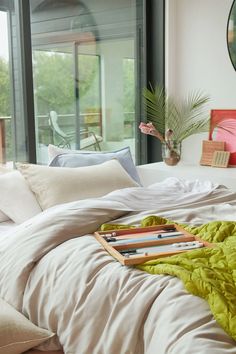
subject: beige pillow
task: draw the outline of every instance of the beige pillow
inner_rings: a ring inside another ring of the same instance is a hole
[[[38,327],[32,323],[20,313],[0,298],[0,354],[18,354],[23,352],[40,344],[54,336],[54,334],[44,329]]]
[[[135,187],[139,186],[127,173],[116,159],[114,159],[98,165],[74,168],[58,167],[52,167],[29,164],[24,164],[18,163],[17,166],[18,170],[23,174],[31,189],[35,194],[38,201],[43,210],[55,205],[82,199],[97,197],[100,197],[114,190],[130,187]]]
[[[11,219],[15,222],[19,224],[42,212],[42,211],[34,195],[23,177],[19,171],[14,170],[14,171],[6,174],[0,175],[0,210]]]

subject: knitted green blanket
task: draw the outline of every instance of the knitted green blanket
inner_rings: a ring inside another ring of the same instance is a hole
[[[216,320],[229,335],[236,340],[236,222],[216,221],[197,227],[192,227],[184,226],[188,231],[207,241],[216,243],[215,248],[204,248],[190,251],[173,256],[150,261],[136,267],[141,270],[153,274],[169,274],[180,278],[184,284],[187,291],[194,295],[204,298],[209,304],[211,310]],[[149,216],[142,221],[141,226],[148,226],[169,223],[173,223],[173,221],[168,220],[154,216]],[[103,225],[103,229],[117,228],[118,225],[113,225]]]

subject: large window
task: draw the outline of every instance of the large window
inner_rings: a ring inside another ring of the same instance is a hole
[[[136,162],[146,163],[148,150],[145,136],[138,131],[139,121],[146,118],[142,106],[142,87],[151,81],[152,74],[163,73],[162,59],[158,63],[157,54],[162,58],[163,48],[156,50],[155,61],[151,48],[160,43],[164,36],[157,34],[162,21],[157,21],[156,12],[163,19],[163,0],[100,0],[96,1],[90,0],[0,0],[0,163],[19,161],[39,162],[43,164],[48,162],[47,153],[48,143],[70,148],[108,151],[130,146],[132,154]],[[87,138],[94,136],[96,141]],[[158,70],[152,70],[155,65]]]
[[[37,141],[37,160],[42,163],[46,162],[47,156],[46,152],[48,143],[72,148],[97,149],[97,145],[84,145],[86,135],[93,134],[100,138],[100,149],[107,151],[130,146],[134,159],[135,155],[136,128],[135,124],[136,118],[139,114],[140,104],[137,100],[136,88],[140,87],[140,72],[137,76],[137,67],[140,67],[142,53],[138,47],[140,40],[140,32],[143,28],[142,19],[138,14],[136,1],[117,0],[103,1],[72,1],[67,3],[63,1],[42,1],[30,0],[31,8],[31,25],[33,58],[36,135]],[[53,113],[53,121],[49,118]]]

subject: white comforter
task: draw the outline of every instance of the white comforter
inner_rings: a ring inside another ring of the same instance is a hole
[[[216,219],[234,220],[236,215],[236,195],[224,189],[218,188],[209,183],[190,183],[174,179],[169,179],[151,188],[133,188],[113,192],[102,198],[75,202],[58,206],[48,210],[15,228],[9,238],[0,244],[0,296],[26,315],[37,325],[55,332],[57,336],[40,349],[63,349],[66,354],[137,354],[141,353],[154,354],[209,354],[236,353],[236,344],[218,325],[213,318],[205,301],[189,294],[184,290],[181,281],[176,278],[168,276],[153,276],[130,267],[122,266],[103,250],[92,234],[104,222],[136,223],[146,215],[153,214],[165,216],[177,221],[200,223]]]

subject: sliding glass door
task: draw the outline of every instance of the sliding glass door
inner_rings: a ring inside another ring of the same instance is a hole
[[[144,31],[143,17],[145,0],[101,0],[97,1],[89,0],[84,1],[76,0],[69,1],[59,0],[0,0],[0,145],[0,162],[26,161],[42,163],[47,163],[47,148],[49,143],[74,149],[99,149],[95,144],[85,145],[85,138],[93,134],[100,138],[99,148],[104,151],[114,150],[130,146],[133,157],[139,160],[140,150],[140,136],[137,125],[141,119],[141,89],[145,85],[144,74],[146,73]]]
[[[142,2],[122,0],[118,2],[114,0],[92,1],[73,1],[67,2],[59,0],[42,1],[30,0],[31,10],[31,26],[33,61],[34,93],[35,119],[37,150],[37,161],[41,163],[47,163],[47,145],[50,143],[75,149],[79,148],[92,150],[96,148],[95,144],[87,146],[82,143],[85,136],[92,133],[100,137],[100,149],[106,151],[119,149],[129,145],[135,159],[137,138],[137,122],[140,118],[140,82],[142,78],[140,66],[143,61],[140,45],[140,38],[143,27],[142,15]],[[55,112],[53,118],[57,125],[50,121],[50,112]]]
[[[76,148],[87,147],[80,143],[84,136],[93,133],[102,137],[100,74],[100,57],[95,54],[90,54],[83,51],[79,47],[77,43],[68,43],[66,44],[57,44],[57,46],[41,46],[33,49],[34,94],[35,108],[35,121],[37,145],[37,159],[39,163],[47,163],[47,148],[48,144],[52,144],[64,147]],[[50,118],[53,113],[57,120],[56,125]],[[93,144],[88,147],[93,148]]]

